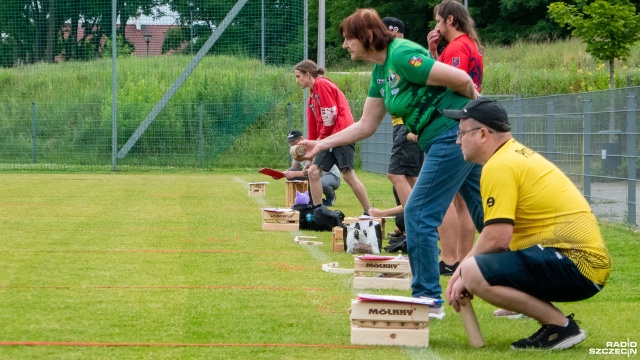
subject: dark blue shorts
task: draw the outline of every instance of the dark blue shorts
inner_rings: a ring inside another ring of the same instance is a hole
[[[493,286],[499,285],[514,288],[531,295],[541,300],[551,302],[567,302],[584,300],[596,294],[601,288],[581,274],[574,263],[555,249],[550,247],[545,248],[539,245],[521,250],[477,255],[475,259],[483,276],[488,283]]]

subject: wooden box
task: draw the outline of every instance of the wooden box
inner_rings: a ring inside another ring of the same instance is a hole
[[[429,321],[429,312],[428,305],[397,302],[373,301],[366,301],[352,300],[350,317],[351,323],[351,344],[366,345],[420,346],[425,348],[429,343],[429,335],[428,331]]]
[[[266,186],[269,182],[251,182],[253,183],[249,183],[249,191],[248,195],[251,196],[265,196],[266,194]]]
[[[343,228],[338,226],[332,228],[332,251],[335,252],[344,252],[343,230]]]
[[[262,230],[275,231],[299,231],[299,212],[291,210],[269,209],[262,209]]]
[[[302,193],[308,191],[308,182],[305,180],[295,180],[289,181],[289,180],[285,182],[286,187],[285,200],[285,205],[288,207],[295,205],[296,191]]]
[[[400,260],[364,260],[355,256],[354,261],[354,277],[352,283],[353,288],[358,289],[388,289],[407,290],[411,289],[411,283],[412,279],[410,267],[408,259]]]

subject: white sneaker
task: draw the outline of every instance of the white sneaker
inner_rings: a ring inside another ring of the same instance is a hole
[[[493,312],[493,316],[496,317],[506,318],[511,319],[528,318],[526,315],[522,314],[512,311],[504,309],[498,309]]]
[[[429,307],[429,318],[434,318],[440,320],[442,320],[445,316],[444,306],[441,306],[437,307]]]

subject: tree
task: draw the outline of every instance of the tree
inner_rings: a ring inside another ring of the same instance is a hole
[[[635,6],[627,0],[597,0],[580,8],[573,5],[568,5],[562,2],[552,3],[549,7],[549,15],[562,26],[567,26],[572,29],[572,35],[581,39],[586,45],[586,51],[596,59],[608,62],[609,66],[610,89],[614,89],[614,60],[619,59],[624,60],[630,55],[631,47],[640,40],[640,17],[636,12]]]

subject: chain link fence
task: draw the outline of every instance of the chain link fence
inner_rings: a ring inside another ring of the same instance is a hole
[[[638,155],[640,148],[638,133],[640,126],[640,111],[637,106],[640,95],[640,86],[613,90],[522,99],[517,98],[498,101],[507,109],[515,138],[552,161],[570,177],[590,202],[599,219],[636,226],[640,225],[640,181],[640,161]],[[387,172],[392,135],[390,117],[385,119],[375,135],[361,143],[362,169],[383,174]]]

